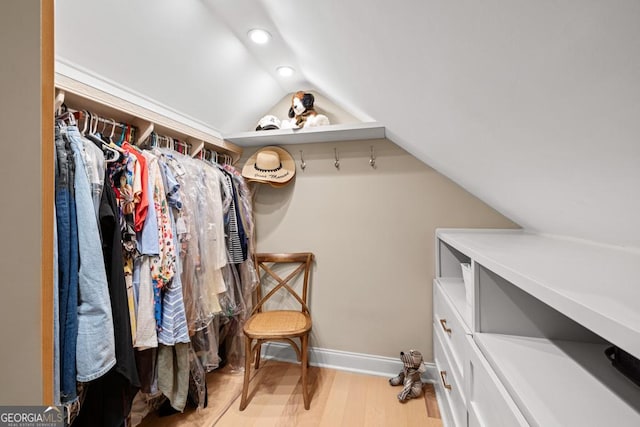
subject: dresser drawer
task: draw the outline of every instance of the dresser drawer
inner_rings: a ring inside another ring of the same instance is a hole
[[[440,337],[443,334],[437,333],[434,336],[434,357],[439,377],[436,381],[435,386],[437,396],[442,406],[444,407],[445,417],[450,416],[451,420],[445,420],[446,425],[467,426],[467,410],[463,392],[464,384],[460,383],[457,376],[452,373],[451,361],[446,352]]]
[[[466,341],[466,337],[470,332],[465,326],[462,318],[445,293],[441,284],[436,280],[434,283],[434,328],[439,329],[444,335],[443,344],[450,348],[450,354],[452,354],[452,367],[457,370],[458,377],[463,379],[464,375]]]
[[[474,342],[470,335],[467,339],[469,363],[468,378],[467,383],[469,388],[466,393],[468,400],[469,426],[501,427],[530,426],[500,381],[487,361]]]
[[[455,366],[454,359],[451,347],[447,345],[448,342],[446,333],[441,329],[439,324],[433,324],[434,333],[434,353],[442,354],[441,360],[446,360],[448,366],[447,369],[447,377],[452,379],[455,383],[459,385],[459,391],[464,401],[466,402],[466,395],[467,387],[463,371],[463,375],[460,374]],[[466,361],[468,365],[468,358],[463,355],[459,356]],[[465,348],[461,350],[466,352],[466,343]]]

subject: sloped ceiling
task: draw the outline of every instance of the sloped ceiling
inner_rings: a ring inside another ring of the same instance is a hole
[[[59,58],[92,71],[172,107],[225,133],[252,129],[257,119],[288,93],[298,89],[313,89],[321,92],[361,120],[376,120],[386,125],[388,137],[421,160],[435,168],[525,228],[640,249],[640,15],[638,0],[585,0],[539,1],[487,0],[436,1],[330,0],[323,1],[173,0],[99,1],[61,0],[56,3],[57,51]],[[271,46],[251,46],[245,34],[252,27],[266,27],[274,37]],[[290,63],[297,71],[295,79],[287,81],[275,74],[275,66]]]

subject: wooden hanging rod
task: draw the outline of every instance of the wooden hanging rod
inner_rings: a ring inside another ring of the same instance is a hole
[[[242,148],[224,140],[220,137],[200,130],[181,122],[88,85],[56,72],[55,80],[56,92],[56,109],[63,103],[77,110],[88,110],[101,116],[136,126],[140,130],[136,143],[144,142],[149,136],[153,132],[168,136],[185,141],[190,144],[193,150],[190,154],[194,157],[204,148],[231,156],[234,163],[238,161],[242,154]]]

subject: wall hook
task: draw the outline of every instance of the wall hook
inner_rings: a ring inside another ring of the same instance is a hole
[[[371,167],[375,169],[375,164],[376,160],[374,148],[375,147],[371,146],[371,151],[370,158],[369,162]]]
[[[334,148],[334,155],[335,159],[334,166],[337,168],[335,169],[339,169],[340,164],[337,152],[337,148]]]
[[[306,162],[304,161],[303,154],[303,150],[300,150],[301,163],[300,166],[303,171],[306,167]]]

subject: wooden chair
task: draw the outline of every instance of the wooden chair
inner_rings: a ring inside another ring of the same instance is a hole
[[[261,282],[256,290],[257,302],[243,328],[245,336],[245,364],[244,381],[240,405],[240,411],[246,408],[252,358],[255,354],[255,369],[259,369],[261,346],[263,342],[270,341],[285,341],[292,345],[301,363],[302,372],[301,376],[303,397],[305,409],[310,409],[310,398],[307,386],[307,379],[308,357],[307,351],[309,334],[312,328],[312,321],[307,303],[309,277],[313,254],[307,253],[275,254],[262,253],[255,256],[256,269]],[[273,300],[266,309],[265,303],[275,295],[281,289],[286,289],[301,306],[301,310],[276,310],[271,308]],[[279,264],[300,264],[283,279],[275,271]],[[272,278],[278,283],[262,298],[262,287],[266,281],[261,277],[261,269],[264,273],[264,279]],[[292,281],[303,273],[302,297],[291,286]],[[299,337],[300,345],[293,340]],[[252,346],[255,339],[256,345]]]

